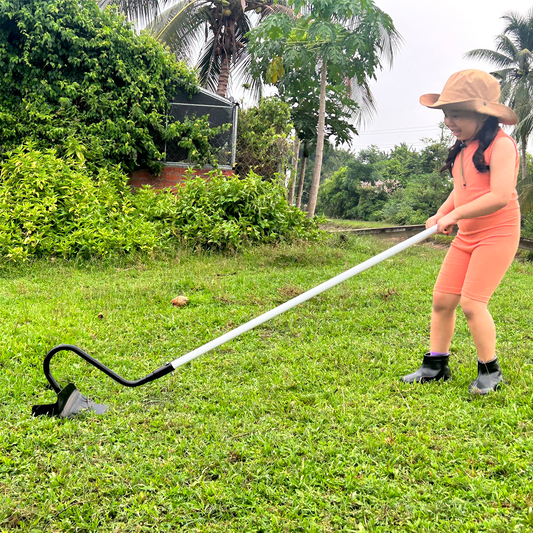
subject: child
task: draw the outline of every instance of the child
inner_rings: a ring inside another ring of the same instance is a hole
[[[434,290],[429,353],[425,354],[422,365],[417,371],[402,378],[406,383],[446,380],[452,375],[448,366],[449,350],[455,324],[455,311],[459,303],[464,313],[478,354],[478,375],[468,388],[472,394],[486,394],[497,389],[503,379],[496,355],[496,334],[493,320],[487,308],[488,301],[512,262],[518,247],[520,236],[520,211],[515,188],[519,165],[519,158],[515,142],[499,127],[499,123],[510,125],[517,123],[517,117],[511,109],[499,103],[500,89],[498,81],[491,75],[482,71],[471,69],[455,73],[447,81],[441,94],[427,94],[420,97],[420,103],[430,108],[443,110],[445,124],[458,139],[450,150],[443,170],[449,170],[453,177],[454,189],[435,215],[426,220],[426,227],[437,225],[437,233],[450,234],[456,222],[459,229],[442,265]]]

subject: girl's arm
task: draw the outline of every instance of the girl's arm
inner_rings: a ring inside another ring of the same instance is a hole
[[[455,224],[462,219],[469,219],[491,214],[506,206],[509,202],[515,186],[516,149],[512,140],[504,137],[500,139],[495,143],[490,162],[490,192],[468,203],[454,209],[438,221],[438,226],[437,233],[449,233]]]

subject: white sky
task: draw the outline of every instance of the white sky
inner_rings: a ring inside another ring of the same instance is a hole
[[[390,15],[404,42],[394,61],[392,69],[386,68],[377,75],[377,81],[370,84],[377,104],[377,116],[373,122],[363,127],[350,148],[355,151],[373,144],[387,151],[403,141],[414,148],[422,148],[424,144],[419,140],[424,137],[438,138],[438,124],[442,119],[442,112],[425,108],[418,103],[419,96],[426,93],[440,93],[444,84],[452,73],[469,68],[477,68],[487,71],[494,70],[489,63],[464,59],[464,53],[476,48],[495,49],[495,36],[502,32],[504,25],[501,16],[511,11],[525,15],[533,6],[533,0],[375,0],[376,5]]]

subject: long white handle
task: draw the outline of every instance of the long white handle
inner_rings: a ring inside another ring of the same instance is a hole
[[[327,290],[365,270],[391,257],[415,244],[424,241],[436,232],[438,226],[433,226],[418,234],[394,246],[387,250],[311,289],[300,295],[261,315],[200,347],[184,355],[170,363],[174,369],[179,367],[213,349],[288,310]]]

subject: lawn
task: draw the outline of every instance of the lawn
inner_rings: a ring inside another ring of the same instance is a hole
[[[46,351],[60,342],[78,345],[122,375],[133,380],[385,249],[389,244],[372,237],[351,237],[322,244],[260,247],[238,255],[179,254],[175,257],[97,262],[39,260],[22,266],[0,265],[0,390],[0,531],[49,532],[388,532],[392,531],[487,532],[533,531],[533,356],[531,350],[533,331],[532,264],[515,261],[490,305],[499,331],[499,356],[508,383],[498,394],[474,399],[467,391],[476,369],[475,351],[463,316],[459,315],[451,362],[453,377],[447,384],[408,386],[397,379],[416,368],[427,349],[432,286],[445,251],[444,246],[418,245],[228,343],[155,382],[136,389],[125,389],[72,355],[58,355],[51,364],[54,375],[63,385],[72,380],[84,394],[113,408],[102,417],[89,412],[72,419],[31,418],[31,405],[55,401],[55,395],[46,388],[41,366]],[[181,293],[191,299],[188,307],[174,308],[170,300]]]
[[[364,221],[344,219],[328,219],[328,228],[335,229],[357,229],[376,228],[389,227],[392,225],[389,223],[385,223],[382,221]]]

